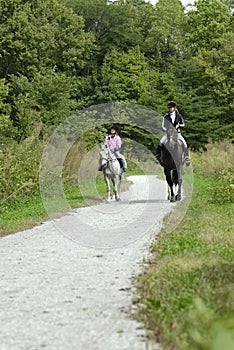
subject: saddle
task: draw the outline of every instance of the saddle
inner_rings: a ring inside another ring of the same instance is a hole
[[[166,139],[163,143],[161,147],[160,154],[160,158],[158,159],[161,165],[163,166],[164,162],[163,157],[163,148],[167,146],[168,140]],[[178,139],[178,145],[179,143],[182,147],[183,152],[182,155],[182,159],[184,163],[185,156],[185,152],[184,145],[182,141],[183,140]]]

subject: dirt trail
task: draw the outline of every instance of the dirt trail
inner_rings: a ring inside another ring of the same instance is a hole
[[[8,236],[0,239],[0,350],[126,350],[157,349],[146,343],[144,331],[140,324],[128,317],[128,312],[131,312],[133,289],[131,277],[141,271],[143,258],[148,255],[148,249],[153,235],[161,230],[163,217],[171,210],[172,206],[166,199],[166,189],[165,182],[154,177],[134,176],[129,179],[134,183],[127,192],[123,194],[121,202],[108,204],[104,203],[88,208],[82,208],[59,219],[47,222],[32,229]]]

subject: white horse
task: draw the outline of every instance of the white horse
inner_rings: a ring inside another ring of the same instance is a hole
[[[120,201],[120,196],[119,196],[121,188],[121,184],[123,177],[123,171],[120,166],[119,162],[114,153],[110,150],[108,146],[104,144],[101,144],[100,151],[100,155],[102,168],[107,188],[107,202],[110,202],[111,198],[110,191],[110,180],[112,181],[114,189],[114,196],[116,201]]]

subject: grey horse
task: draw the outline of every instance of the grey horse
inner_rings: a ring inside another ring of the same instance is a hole
[[[119,196],[121,188],[121,184],[123,177],[123,171],[120,166],[119,162],[114,153],[110,150],[108,146],[104,144],[101,144],[100,149],[100,156],[103,173],[107,188],[107,202],[110,202],[111,198],[110,180],[111,181],[112,181],[114,189],[114,197],[116,201],[120,201],[120,196]]]

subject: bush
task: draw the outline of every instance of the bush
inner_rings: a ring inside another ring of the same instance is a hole
[[[39,175],[39,168],[42,151],[44,145],[42,141],[38,139],[38,136],[35,132],[34,135],[26,139],[19,144],[13,141],[6,146],[2,151],[0,155],[0,174],[1,172],[0,183],[1,209],[5,209],[9,205],[10,201],[18,196],[23,196],[28,197],[39,193],[39,185],[38,181]]]

